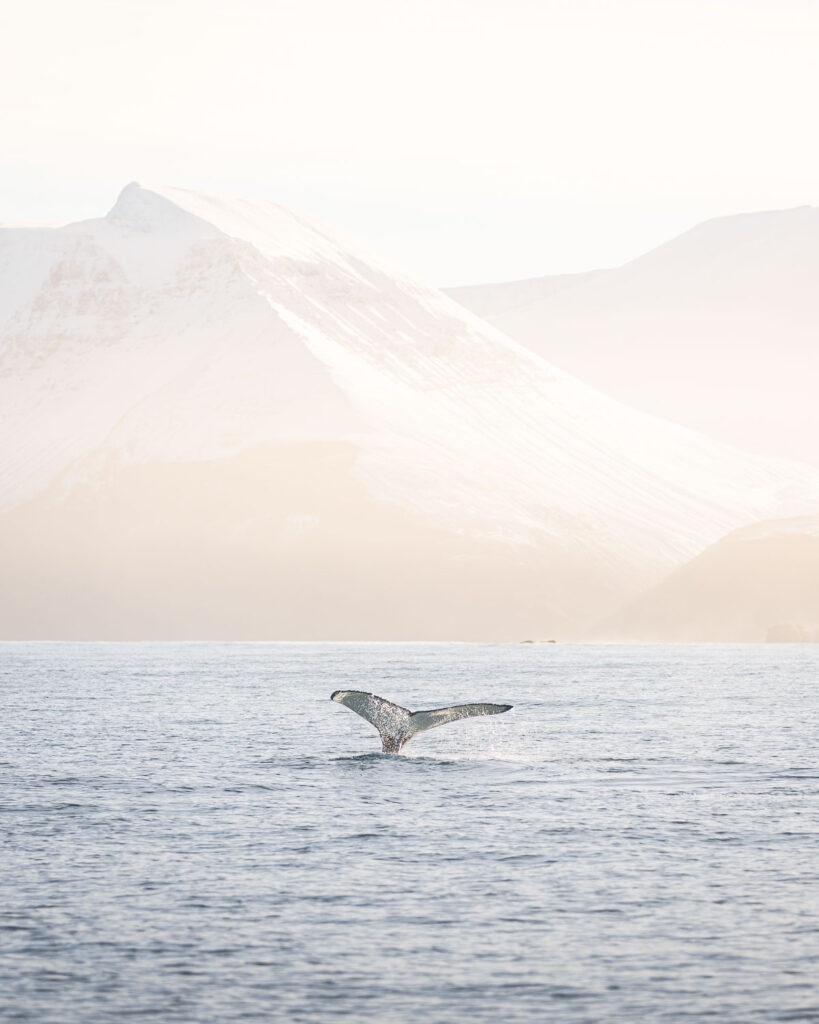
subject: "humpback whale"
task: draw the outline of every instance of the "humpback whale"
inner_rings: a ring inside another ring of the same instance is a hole
[[[383,753],[398,753],[407,742],[420,732],[454,721],[471,717],[500,714],[510,710],[513,705],[506,704],[476,703],[412,712],[372,693],[350,690],[338,690],[331,694],[331,699],[351,709],[375,727],[381,736]]]

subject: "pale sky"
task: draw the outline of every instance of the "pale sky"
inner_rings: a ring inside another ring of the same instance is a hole
[[[509,279],[621,263],[712,215],[819,203],[819,146],[815,124],[819,90],[819,0],[229,0],[16,0],[0,0],[0,222],[59,222],[103,215],[129,180],[266,198],[336,223],[411,272],[439,285]]]

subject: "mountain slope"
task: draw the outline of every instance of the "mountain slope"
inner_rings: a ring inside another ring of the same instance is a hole
[[[553,289],[553,277],[541,281],[550,294],[488,315],[495,326],[564,369],[626,403],[701,430],[724,441],[760,453],[819,463],[819,404],[815,400],[815,382],[819,377],[819,289],[819,209],[803,207],[795,209],[713,219],[626,265],[597,274],[571,288]],[[478,313],[503,290],[503,286],[457,290],[459,300]]]
[[[145,635],[408,636],[509,636],[552,629],[571,632],[739,524],[770,516],[806,513],[819,509],[819,472],[748,457],[693,433],[625,408],[551,366],[437,292],[387,268],[334,234],[272,204],[131,185],[107,217],[62,228],[0,231],[0,504],[0,552],[8,569],[0,590],[5,635],[38,635],[48,608],[48,635],[123,635],[140,623]]]

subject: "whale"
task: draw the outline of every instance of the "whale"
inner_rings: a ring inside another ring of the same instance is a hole
[[[445,724],[467,718],[500,714],[511,710],[512,704],[478,703],[466,704],[413,712],[386,699],[369,692],[352,690],[337,690],[331,694],[331,699],[355,712],[376,728],[381,738],[383,753],[398,753],[412,738],[420,733]]]

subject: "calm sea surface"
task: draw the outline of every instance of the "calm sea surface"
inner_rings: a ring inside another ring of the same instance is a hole
[[[0,1019],[79,1024],[139,1019],[161,1022],[295,1021],[410,1022],[720,1022],[819,1021],[819,645],[696,646],[169,644],[3,644],[0,652]],[[328,697],[337,687],[371,690],[413,709],[476,700],[512,702],[510,714],[452,724],[415,738],[403,756],[382,755],[376,730]]]

